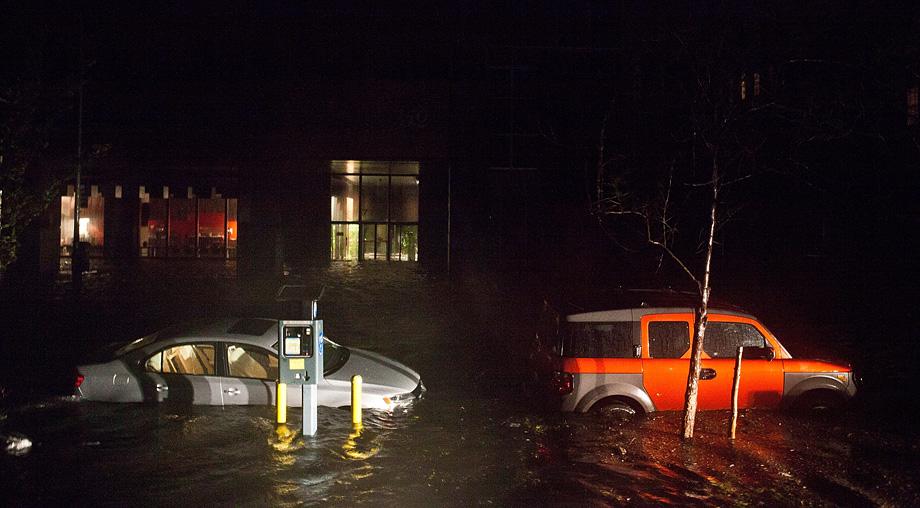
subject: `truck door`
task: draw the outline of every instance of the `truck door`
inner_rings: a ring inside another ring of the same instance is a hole
[[[773,346],[755,320],[737,316],[715,314],[710,316],[703,344],[704,356],[702,363],[703,369],[710,369],[710,376],[714,372],[715,378],[704,383],[702,372],[700,384],[700,406],[713,409],[727,409],[731,407],[731,392],[738,346],[749,348],[764,348]],[[743,358],[741,365],[741,374],[739,384],[739,408],[757,407],[774,407],[779,405],[782,396],[784,379],[782,361],[762,358]]]
[[[678,314],[667,314],[645,315],[641,319],[643,383],[646,391],[652,400],[657,410],[678,410],[682,408],[689,366],[690,336],[692,328],[692,314],[682,313]]]

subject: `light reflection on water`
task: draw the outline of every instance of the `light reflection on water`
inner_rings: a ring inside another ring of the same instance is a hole
[[[920,469],[920,449],[915,438],[897,438],[874,429],[872,420],[855,416],[835,421],[808,421],[773,413],[743,412],[736,442],[726,439],[728,413],[702,413],[693,446],[678,439],[679,414],[658,414],[628,423],[585,415],[562,415],[533,408],[516,386],[513,347],[518,302],[483,284],[474,292],[465,292],[410,265],[341,265],[307,276],[329,286],[321,307],[328,335],[346,345],[367,348],[394,358],[418,370],[429,389],[426,397],[394,412],[365,411],[362,429],[354,430],[348,409],[318,408],[318,435],[304,438],[299,429],[299,411],[291,409],[286,432],[275,424],[273,407],[179,407],[150,405],[75,403],[66,399],[46,399],[6,408],[0,423],[0,434],[22,433],[35,445],[23,456],[0,455],[0,480],[5,503],[13,505],[59,504],[63,499],[77,505],[210,505],[259,506],[337,505],[404,506],[666,504],[716,506],[744,504],[918,504],[915,471]],[[192,294],[166,301],[189,309],[201,293],[214,296],[199,288]],[[180,283],[171,283],[168,291],[181,291]]]

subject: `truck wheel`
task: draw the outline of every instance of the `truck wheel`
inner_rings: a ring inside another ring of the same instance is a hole
[[[631,405],[621,400],[612,400],[610,401],[600,401],[592,407],[592,412],[600,415],[606,418],[612,418],[624,420],[629,420],[635,418],[639,412]]]
[[[795,408],[801,412],[818,415],[831,414],[841,409],[843,405],[843,398],[839,395],[833,392],[825,390],[817,390],[803,394],[795,405]]]

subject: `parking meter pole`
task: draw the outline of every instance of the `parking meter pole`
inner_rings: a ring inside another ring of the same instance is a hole
[[[276,401],[277,417],[276,419],[278,424],[285,424],[287,421],[287,398],[286,391],[287,384],[279,382],[276,387]]]
[[[317,416],[317,386],[314,384],[302,385],[303,395],[303,434],[306,436],[315,436],[318,427]]]

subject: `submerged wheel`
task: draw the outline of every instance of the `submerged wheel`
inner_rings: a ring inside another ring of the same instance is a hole
[[[825,390],[815,390],[802,395],[796,403],[795,407],[798,411],[810,414],[820,415],[833,413],[841,409],[844,404],[844,400],[842,396],[831,391]]]
[[[635,418],[639,413],[634,406],[623,400],[613,399],[614,400],[602,401],[595,404],[592,408],[592,412],[607,418],[612,418],[624,420],[629,420]]]

